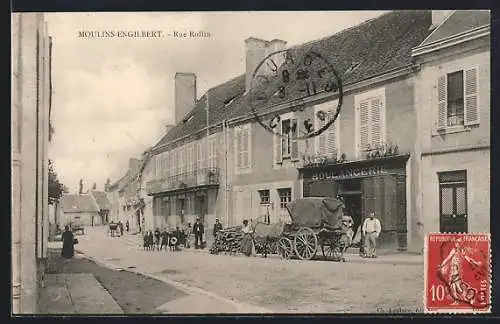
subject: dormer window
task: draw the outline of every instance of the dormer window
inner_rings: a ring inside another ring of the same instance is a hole
[[[183,120],[183,123],[186,123],[193,119],[194,115],[191,115],[191,116]]]
[[[355,70],[360,66],[361,62],[352,62],[350,66],[348,68],[344,73],[346,75],[351,73]]]

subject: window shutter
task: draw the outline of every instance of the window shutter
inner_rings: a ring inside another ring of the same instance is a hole
[[[376,98],[371,100],[371,107],[370,112],[371,122],[370,129],[371,133],[371,137],[370,146],[376,146],[382,144],[381,124],[381,112],[382,102],[380,98]]]
[[[242,140],[241,138],[242,144],[242,148],[241,146],[242,152],[242,163],[241,167],[245,169],[248,165],[248,128],[247,130],[246,128],[242,130]]]
[[[281,128],[281,122],[278,122],[276,126],[276,131],[276,135],[273,136],[274,142],[274,162],[278,164],[282,163],[282,145]],[[281,134],[279,135],[277,135],[277,134]]]
[[[236,127],[235,130],[235,146],[234,144],[235,150],[235,164],[237,169],[239,169],[241,166],[241,129],[238,127]]]
[[[440,130],[446,127],[447,123],[447,77],[445,74],[444,76],[440,76],[438,79],[438,130]]]
[[[337,157],[336,150],[336,123],[333,123],[335,124],[330,125],[328,129],[324,132],[326,135],[326,146],[327,150],[326,151],[328,155],[336,158]],[[335,113],[334,111],[330,111],[327,113],[327,117],[326,121],[329,122],[334,118]]]
[[[465,70],[464,77],[465,75],[464,90],[465,118],[464,125],[470,125],[479,124],[479,116],[478,93],[478,68],[473,68],[471,69]]]
[[[369,106],[367,101],[360,103],[359,110],[359,114],[360,140],[359,144],[360,146],[360,150],[363,151],[367,149],[367,145],[369,144],[369,135],[368,110]]]
[[[252,154],[252,135],[251,124],[249,124],[247,130],[247,166],[250,170],[251,168],[252,162],[251,158]]]
[[[320,155],[322,155],[326,153],[327,143],[327,139],[328,135],[327,134],[328,130],[324,130],[319,136],[318,134],[318,146],[316,149],[316,153]],[[327,119],[323,120],[316,116],[317,120],[318,129],[320,129],[324,127]]]
[[[291,132],[291,160],[296,162],[299,158],[299,149],[298,145],[299,143],[297,139],[300,126],[299,119],[298,117],[295,117],[291,119],[291,126],[296,125],[295,130]]]

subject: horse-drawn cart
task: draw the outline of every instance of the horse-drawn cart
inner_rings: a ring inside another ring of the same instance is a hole
[[[331,198],[319,197],[308,197],[299,199],[287,204],[287,209],[292,220],[292,224],[283,224],[283,229],[279,236],[274,232],[274,238],[277,239],[277,251],[280,256],[285,259],[289,259],[295,256],[304,260],[309,260],[315,257],[320,248],[325,259],[333,259],[337,261],[344,260],[343,255],[345,251],[349,246],[352,240],[353,233],[351,228],[352,222],[351,218],[343,215],[343,203],[339,200]],[[273,241],[269,237],[266,241]]]

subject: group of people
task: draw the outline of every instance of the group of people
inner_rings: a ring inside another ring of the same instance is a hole
[[[199,217],[198,216],[193,226],[189,222],[186,227],[181,228],[177,225],[174,231],[168,231],[165,227],[162,232],[158,227],[155,231],[148,231],[144,236],[144,249],[153,249],[162,250],[164,246],[165,248],[169,247],[173,250],[178,250],[181,245],[187,248],[191,248],[191,239],[194,234],[195,242],[195,249],[201,249],[205,248],[206,243],[203,239],[204,232],[204,226]],[[217,218],[214,228],[214,233],[222,228],[222,226]]]

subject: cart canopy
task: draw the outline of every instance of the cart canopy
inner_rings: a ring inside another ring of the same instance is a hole
[[[287,209],[294,224],[306,227],[318,227],[322,225],[335,226],[339,223],[343,214],[343,202],[337,199],[326,197],[309,197],[298,199],[287,204]]]

